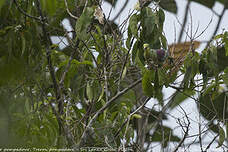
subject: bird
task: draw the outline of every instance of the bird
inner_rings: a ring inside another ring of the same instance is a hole
[[[164,49],[151,49],[149,46],[149,44],[145,44],[143,45],[144,49],[144,57],[146,61],[146,62],[148,65],[149,66],[161,67],[166,59],[168,55],[168,51]]]

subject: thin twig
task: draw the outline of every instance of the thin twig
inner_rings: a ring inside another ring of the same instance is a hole
[[[68,14],[69,14],[69,16],[76,20],[79,18],[75,16],[70,12],[70,11],[68,7],[68,5],[67,0],[64,0],[65,2],[66,9]]]
[[[129,13],[125,20],[120,24],[119,23],[119,28],[121,32],[123,30],[126,25],[127,27],[127,23],[132,15],[135,11],[133,9],[130,13],[130,10]],[[125,32],[124,30],[123,33]],[[126,28],[126,30],[127,30],[127,29]]]
[[[125,68],[126,64],[127,63],[130,52],[133,42],[134,42],[134,37],[131,41],[129,50],[128,51],[126,57],[124,61],[124,63],[121,69],[120,76],[119,74],[118,87],[118,92],[120,88],[121,79],[122,79],[123,72]]]
[[[95,64],[96,64],[96,67],[98,67],[98,64],[96,59],[93,53],[89,48],[86,43],[82,40],[80,41],[83,42],[84,45],[91,55]]]
[[[42,24],[43,22],[42,27],[44,40],[46,48],[46,53],[48,64],[48,66],[51,76],[54,86],[57,99],[59,99],[60,93],[59,86],[57,82],[55,74],[53,64],[52,66],[51,53],[49,48],[51,44],[50,36],[49,36],[47,31],[46,30],[45,21],[45,17],[43,15],[40,4],[39,0],[36,0],[37,8],[39,13],[40,13]]]
[[[39,0],[36,0],[36,3],[37,9],[41,17],[42,26],[43,36],[45,44],[46,50],[46,56],[48,64],[48,68],[50,72],[52,81],[54,86],[55,93],[56,99],[58,103],[58,107],[59,109],[58,114],[56,113],[55,115],[58,121],[59,129],[59,133],[61,136],[62,132],[62,128],[64,128],[63,124],[62,123],[61,117],[58,115],[63,113],[63,102],[61,98],[60,88],[57,82],[55,73],[54,68],[52,64],[51,55],[50,49],[49,48],[51,44],[50,36],[49,36],[47,31],[46,30],[45,21],[45,17],[43,15]]]
[[[125,2],[121,9],[120,10],[117,14],[112,20],[113,23],[115,20],[116,20],[126,7],[129,1],[130,0],[125,0]]]
[[[17,0],[13,0],[13,1],[15,4],[18,10],[24,15],[28,17],[36,20],[41,21],[41,18],[39,17],[33,16],[29,14],[28,14],[18,5]]]
[[[145,104],[152,98],[147,98],[141,106],[140,106],[134,111],[130,114],[121,126],[115,134],[114,137],[115,139],[119,134],[120,132],[126,124],[135,113],[136,113],[145,106]]]
[[[85,129],[83,133],[80,141],[79,146],[81,146],[82,142],[86,136],[86,135],[92,124],[96,119],[100,113],[101,113],[111,105],[111,103],[112,103],[121,96],[134,87],[140,83],[141,83],[142,79],[141,77],[140,79],[136,81],[132,84],[127,87],[121,91],[119,92],[107,102],[106,103],[103,107],[99,109],[96,113],[91,119]]]
[[[104,66],[104,78],[105,82],[104,85],[105,89],[104,87],[105,91],[105,97],[107,103],[108,101],[108,93],[109,95],[108,86],[108,75],[107,77],[108,74],[106,66]]]
[[[194,39],[196,39],[202,35],[209,27],[212,22],[213,18],[213,17],[212,15],[211,19],[207,25],[204,29],[198,36],[194,37]]]
[[[179,44],[181,40],[183,35],[185,26],[187,21],[188,14],[189,10],[188,12],[190,6],[190,2],[192,1],[188,0],[185,11],[185,15],[181,30],[179,35],[178,42]]]
[[[186,131],[184,131],[185,133],[184,132],[184,137],[182,139],[179,143],[178,145],[173,152],[175,152],[181,147],[188,135],[189,130],[190,126],[190,122],[189,118],[186,113],[184,109],[180,106],[180,107],[185,114],[185,116],[187,119],[188,123],[186,127]],[[183,127],[182,126],[182,128],[183,128]]]
[[[207,49],[209,45],[213,39],[217,32],[219,28],[223,17],[226,10],[226,9],[225,5],[222,11],[221,15],[219,15],[219,19],[217,23],[217,25],[211,38],[210,41],[209,40],[206,47]]]
[[[76,53],[76,50],[78,46],[79,42],[79,39],[76,43],[75,50],[73,51],[72,52],[66,67],[61,77],[59,84],[62,88],[63,84],[63,83],[65,79],[66,75],[70,68],[72,60],[73,60]]]
[[[205,150],[205,152],[209,149],[212,144],[213,142],[214,144],[214,142],[219,135],[218,133],[208,145]]]
[[[201,151],[203,151],[202,138],[201,125],[201,119],[199,119],[200,123],[199,124],[199,142]],[[201,118],[200,115],[199,117]]]

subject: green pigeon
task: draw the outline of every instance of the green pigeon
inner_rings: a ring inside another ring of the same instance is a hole
[[[160,66],[163,65],[163,64],[166,59],[168,55],[166,54],[168,54],[166,50],[162,49],[151,49],[148,44],[144,44],[144,57],[147,63],[150,65]]]

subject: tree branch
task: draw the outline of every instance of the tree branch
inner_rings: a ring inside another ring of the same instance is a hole
[[[186,130],[187,131],[183,131],[186,133],[184,133],[184,137],[182,139],[179,143],[178,145],[173,152],[179,151],[177,150],[181,147],[188,135],[189,130],[190,126],[190,122],[189,118],[186,113],[184,109],[180,106],[180,107],[184,113],[186,118],[187,118],[188,123],[186,127],[185,126]],[[181,125],[181,121],[180,124],[183,130],[185,130],[183,128],[185,127]],[[178,121],[180,121],[179,119]]]
[[[89,129],[92,129],[90,128],[93,122],[95,121],[99,114],[100,114],[112,104],[110,103],[112,103],[121,96],[134,87],[138,84],[141,83],[142,79],[141,77],[140,79],[136,81],[126,88],[119,92],[107,102],[106,103],[103,107],[99,109],[96,113],[91,119],[85,129],[83,133],[80,141],[79,146],[82,146],[84,139],[86,136]]]
[[[147,98],[141,106],[140,106],[127,117],[127,120],[126,118],[124,122],[115,134],[114,137],[115,139],[119,134],[120,132],[126,124],[135,113],[136,113],[145,106],[145,104],[152,98]]]
[[[70,11],[68,7],[68,5],[67,0],[64,0],[67,12],[69,15],[71,17],[76,20],[79,18],[75,16],[74,16]]]
[[[75,56],[76,50],[78,46],[79,42],[79,41],[78,39],[75,46],[75,50],[73,51],[72,52],[67,65],[65,69],[65,70],[62,75],[59,83],[62,88],[63,84],[63,83],[65,79],[66,73],[69,71],[71,64],[72,61],[74,56]]]
[[[212,144],[213,142],[214,144],[214,142],[219,135],[220,134],[217,134],[208,145],[205,150],[205,152],[209,149]]]
[[[179,35],[178,42],[179,44],[183,36],[185,26],[187,21],[188,14],[189,10],[188,12],[190,4],[190,0],[188,0],[185,11],[185,15],[181,30]]]
[[[221,22],[226,10],[226,9],[225,5],[222,11],[221,15],[219,15],[219,19],[217,25],[211,38],[210,41],[208,41],[206,48],[207,48],[213,39],[217,32],[220,26]]]
[[[63,112],[63,103],[61,99],[61,95],[60,90],[58,83],[56,79],[54,68],[52,64],[51,56],[51,52],[50,52],[49,48],[51,44],[50,36],[49,36],[47,31],[46,30],[45,22],[45,18],[43,14],[41,9],[40,2],[39,0],[36,0],[36,3],[37,9],[40,15],[42,24],[43,37],[44,39],[46,49],[46,55],[48,64],[48,68],[50,72],[52,81],[54,85],[54,87],[56,99],[58,102],[59,114],[62,114]],[[59,120],[59,132],[61,135],[61,129],[63,126],[61,122],[63,121]],[[59,119],[58,115],[56,115],[57,119]]]
[[[120,15],[126,7],[129,1],[130,0],[125,0],[125,2],[121,9],[120,10],[117,14],[112,20],[113,23]]]
[[[18,10],[24,15],[28,17],[36,20],[41,21],[41,18],[39,17],[33,16],[29,14],[28,14],[18,5],[17,0],[13,0],[13,1],[15,4]]]

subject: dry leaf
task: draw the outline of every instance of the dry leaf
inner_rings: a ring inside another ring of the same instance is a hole
[[[95,17],[99,22],[100,24],[104,24],[104,15],[102,10],[98,7],[95,9],[94,15]]]
[[[169,49],[168,50],[171,57],[175,59],[182,58],[184,58],[187,54],[189,51],[197,49],[200,45],[200,42],[198,41],[194,41],[192,42],[188,42],[180,43],[169,45]]]
[[[185,59],[185,58],[190,51],[194,51],[195,49],[199,48],[199,47],[201,43],[198,41],[195,41],[191,42],[186,42],[182,43],[174,44],[168,46],[169,57],[172,59],[172,63],[169,62],[171,61],[166,60],[165,65],[164,63],[164,68],[169,68],[170,70],[170,74],[177,72],[183,63]]]

